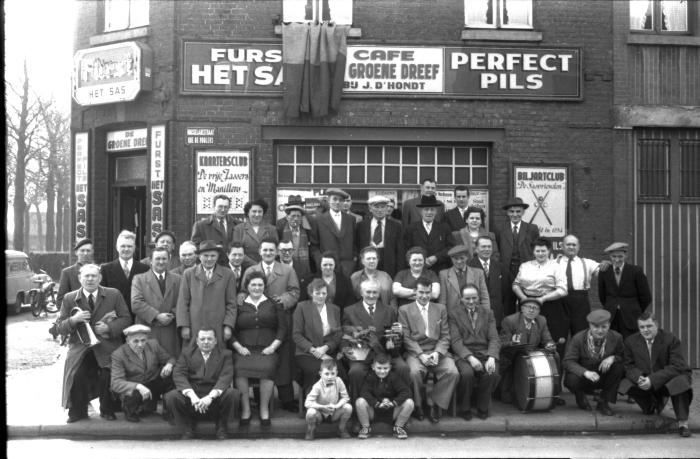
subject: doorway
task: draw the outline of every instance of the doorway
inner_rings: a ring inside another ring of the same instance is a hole
[[[112,156],[111,161],[112,175],[111,198],[111,221],[112,245],[116,243],[117,237],[122,230],[128,230],[136,233],[136,243],[134,259],[139,260],[145,258],[148,241],[146,237],[146,229],[147,189],[146,172],[148,168],[145,151],[124,156]]]

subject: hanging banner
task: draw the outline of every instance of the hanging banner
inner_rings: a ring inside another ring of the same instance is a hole
[[[76,133],[74,139],[74,166],[75,176],[74,180],[75,218],[75,235],[76,241],[88,237],[87,218],[88,186],[89,148],[87,131],[80,133]]]
[[[206,150],[196,152],[195,182],[196,186],[196,214],[205,215],[213,213],[214,209],[214,197],[219,194],[223,194],[231,198],[231,207],[228,213],[236,215],[243,215],[244,205],[250,200],[251,186],[251,170],[250,166],[251,150],[230,150],[222,151]]]
[[[151,126],[150,187],[150,233],[152,241],[164,228],[164,204],[165,182],[165,125]]]
[[[529,204],[522,217],[523,221],[535,224],[539,227],[540,235],[549,238],[562,238],[566,235],[568,199],[568,168],[564,166],[560,167],[539,166],[535,167],[523,166],[514,166],[514,182],[515,196],[521,198],[523,202]]]

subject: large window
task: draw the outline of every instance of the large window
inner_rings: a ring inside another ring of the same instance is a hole
[[[650,129],[639,133],[637,144],[637,163],[638,197],[643,200],[679,201],[697,201],[700,197],[700,130],[674,130]]]
[[[331,21],[341,25],[352,25],[352,16],[353,0],[283,0],[283,22],[320,22]]]
[[[659,33],[684,33],[688,32],[688,6],[689,2],[686,0],[630,0],[630,29],[634,31],[643,31]]]
[[[700,141],[686,140],[680,142],[680,154],[681,158],[680,165],[680,198],[700,198]]]
[[[127,29],[144,26],[149,24],[149,0],[105,0],[105,32]]]
[[[466,27],[475,28],[502,28],[525,29],[532,29],[533,25],[532,16],[532,0],[465,0],[464,4],[465,16],[465,23]]]
[[[643,198],[670,198],[669,181],[670,170],[669,153],[669,140],[657,140],[641,139],[638,143],[639,165],[639,196]]]

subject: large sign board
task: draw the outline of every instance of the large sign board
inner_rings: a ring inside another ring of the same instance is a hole
[[[214,213],[214,197],[219,194],[223,194],[231,198],[230,214],[243,215],[244,204],[250,200],[251,190],[251,150],[237,149],[233,150],[202,150],[196,152],[195,178],[196,190],[196,214],[203,215]]]
[[[483,99],[582,100],[581,69],[582,56],[580,48],[520,48],[365,45],[361,46],[348,46],[343,91],[346,95],[372,95],[384,97],[414,97],[418,96]],[[184,40],[181,94],[256,95],[280,96],[283,90],[282,45],[276,43],[203,42]]]
[[[523,215],[523,221],[538,225],[541,236],[549,238],[563,238],[567,233],[568,183],[568,168],[564,166],[516,166],[514,168],[514,186],[515,196],[521,198],[523,202],[529,204]]]
[[[108,132],[106,135],[106,143],[105,147],[107,152],[147,149],[147,128],[142,128],[140,129],[136,129]]]
[[[150,173],[150,236],[152,240],[163,230],[164,219],[165,171],[166,152],[165,145],[165,125],[151,126]]]
[[[75,219],[75,238],[78,240],[88,237],[87,218],[88,186],[88,173],[89,159],[88,155],[89,149],[87,132],[80,132],[75,134],[74,139],[74,171],[75,175],[74,179]]]
[[[72,92],[74,100],[79,104],[85,106],[127,101],[134,100],[142,90],[152,90],[152,71],[153,53],[146,44],[134,42],[126,42],[79,50],[75,53],[72,80]]]

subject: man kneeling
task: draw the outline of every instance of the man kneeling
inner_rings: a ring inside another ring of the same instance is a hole
[[[155,411],[155,404],[162,395],[172,389],[173,385],[171,375],[175,359],[154,339],[147,339],[151,330],[148,326],[138,324],[126,328],[123,332],[126,337],[126,342],[113,352],[111,358],[111,388],[121,399],[126,421],[140,422],[140,414]],[[167,417],[165,403],[163,409],[163,416]]]
[[[214,329],[209,326],[199,329],[195,342],[184,349],[175,365],[173,372],[174,389],[166,394],[166,404],[173,413],[176,425],[184,429],[181,439],[194,439],[197,419],[206,417],[213,418],[216,423],[216,439],[221,440],[226,439],[229,415],[233,408],[234,394],[231,386],[233,379],[232,351],[218,347]]]
[[[414,403],[410,396],[409,387],[404,378],[395,372],[391,371],[391,358],[386,354],[377,354],[372,365],[373,372],[367,375],[360,391],[360,396],[355,403],[357,416],[361,426],[358,436],[359,440],[369,438],[371,430],[370,421],[374,419],[375,412],[389,415],[394,423],[394,435],[399,439],[407,439],[407,434],[405,428],[406,423],[410,417],[414,407]]]

